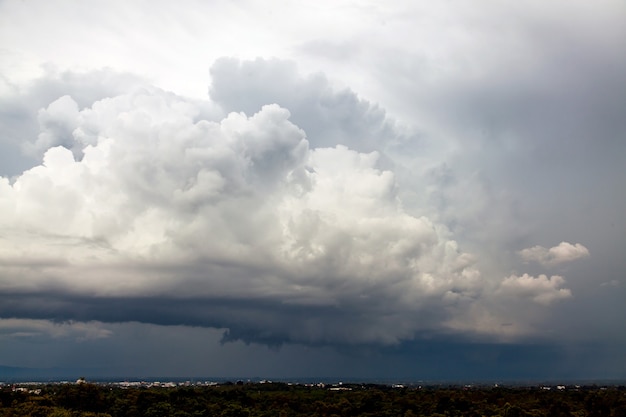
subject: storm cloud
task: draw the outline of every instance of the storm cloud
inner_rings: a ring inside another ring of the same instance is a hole
[[[39,113],[43,132],[37,137],[55,144],[60,136],[71,138],[84,155],[79,161],[67,147],[55,146],[46,151],[41,164],[2,184],[3,252],[3,291],[24,294],[49,292],[51,301],[41,307],[64,319],[109,320],[84,300],[85,317],[72,316],[70,305],[54,298],[53,293],[100,299],[129,297],[128,314],[117,316],[120,321],[142,320],[132,296],[149,305],[154,322],[168,322],[168,300],[188,307],[178,308],[175,323],[240,328],[262,337],[305,342],[398,342],[425,328],[438,327],[459,299],[477,297],[481,277],[470,254],[463,253],[443,228],[424,217],[413,217],[402,211],[393,172],[377,168],[379,153],[360,153],[343,146],[310,149],[305,132],[289,120],[289,112],[275,104],[264,106],[255,114],[231,113],[220,121],[194,120],[199,111],[189,102],[158,90],[140,90],[134,93],[103,100],[81,111],[69,95],[61,97]]]
[[[100,17],[78,5],[72,21],[46,8],[54,19],[31,31],[38,34],[55,21],[84,31],[91,18],[99,22],[88,46],[72,41],[54,58],[18,26],[31,27],[24,7],[0,4],[15,20],[0,19],[0,37],[6,57],[23,57],[25,73],[4,61],[0,89],[0,339],[21,341],[46,339],[109,343],[136,328],[162,329],[163,334],[198,332],[239,347],[241,342],[287,349],[370,349],[378,355],[403,355],[441,344],[456,352],[463,346],[549,346],[529,350],[541,356],[557,345],[625,345],[626,339],[617,330],[623,321],[624,267],[626,189],[624,184],[626,68],[623,7],[608,0],[592,10],[582,2],[480,7],[435,7],[419,3],[378,8],[348,3],[335,10],[344,22],[321,34],[318,23],[329,19],[326,7],[270,9],[250,1],[245,6],[205,5],[194,2],[194,15],[159,4],[152,21],[139,19],[138,7],[111,6]],[[33,56],[8,47],[12,28],[25,36],[15,41]],[[232,16],[209,25],[197,16]],[[247,27],[238,32],[222,22],[236,21]],[[49,27],[50,39],[66,39]],[[135,21],[138,33],[124,30]],[[66,64],[42,66],[45,60]]]

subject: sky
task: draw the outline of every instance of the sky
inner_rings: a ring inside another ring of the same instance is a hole
[[[454,379],[545,379],[626,378],[626,15],[626,3],[620,0],[492,1],[321,1],[311,2],[111,0],[106,2],[0,0],[0,369],[35,368],[43,375],[76,372],[86,376],[166,376]]]

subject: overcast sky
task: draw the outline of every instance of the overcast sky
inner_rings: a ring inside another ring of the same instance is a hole
[[[76,369],[100,375],[314,377],[328,376],[430,379],[469,378],[626,378],[626,3],[620,0],[494,1],[327,1],[305,2],[229,1],[82,1],[0,0],[0,366]]]

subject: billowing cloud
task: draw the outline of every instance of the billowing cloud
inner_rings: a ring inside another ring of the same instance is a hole
[[[51,146],[57,145],[74,146],[70,136],[62,135],[63,120],[46,117],[47,111],[55,111],[55,107],[62,106],[62,101],[48,109],[51,104],[61,97],[67,95],[72,97],[72,102],[80,109],[91,106],[95,102],[108,97],[113,97],[129,91],[138,86],[147,85],[146,81],[134,75],[109,69],[79,72],[73,71],[58,72],[48,66],[42,75],[25,84],[11,82],[9,78],[0,77],[0,142],[0,175],[16,175],[37,164],[44,152]],[[47,130],[60,130],[56,135],[50,135]],[[54,137],[55,143],[48,142]],[[49,123],[57,123],[56,127]],[[66,118],[71,116],[66,114]]]
[[[337,91],[323,73],[318,73],[303,77],[298,71],[295,62],[276,59],[244,61],[233,58],[220,58],[211,66],[212,85],[210,89],[210,97],[226,111],[242,111],[250,115],[267,103],[275,103],[290,110],[292,114],[292,121],[307,132],[307,137],[312,147],[332,147],[338,145],[344,145],[361,152],[381,151],[399,146],[410,138],[410,133],[401,133],[396,122],[386,117],[386,112],[378,105],[360,97],[354,92],[347,88]]]
[[[589,256],[589,252],[587,248],[579,243],[573,244],[566,242],[562,242],[558,245],[550,248],[546,248],[538,245],[533,247],[524,249],[518,253],[526,261],[533,261],[548,266],[556,265],[568,262]]]
[[[533,333],[538,313],[527,311],[523,304],[527,299],[545,305],[572,295],[560,277],[503,277],[512,269],[486,252],[468,253],[453,232],[463,232],[462,225],[445,225],[433,210],[434,183],[445,182],[445,169],[429,186],[434,170],[407,170],[393,160],[403,146],[419,148],[420,140],[399,128],[380,108],[348,90],[335,91],[323,75],[301,77],[290,62],[276,60],[243,62],[223,58],[213,68],[212,102],[192,100],[152,87],[135,88],[132,93],[113,95],[83,106],[71,95],[63,95],[42,107],[37,114],[39,130],[27,147],[43,157],[41,163],[13,178],[0,178],[0,273],[0,317],[83,322],[134,322],[225,328],[224,339],[277,344],[286,342],[320,344],[393,344],[425,334],[457,332],[509,340]],[[457,215],[481,212],[484,201],[474,208],[442,199],[446,211],[457,207]],[[554,258],[564,259],[563,251],[555,250]]]
[[[560,288],[565,282],[563,277],[556,275],[548,277],[542,274],[536,277],[531,276],[527,274],[523,274],[522,276],[512,275],[503,280],[498,291],[500,293],[507,296],[511,296],[529,298],[533,301],[540,304],[548,305],[557,300],[568,298],[572,296],[571,291],[565,288]]]
[[[360,153],[345,146],[310,148],[305,132],[289,120],[290,112],[276,105],[263,106],[256,114],[231,113],[220,121],[197,119],[200,110],[190,102],[156,89],[144,90],[99,101],[81,111],[70,96],[61,97],[39,113],[42,130],[37,143],[41,145],[66,144],[47,149],[42,164],[23,173],[12,182],[2,178],[0,208],[2,215],[2,315],[69,320],[148,321],[166,324],[190,324],[229,328],[228,338],[266,341],[395,343],[425,329],[438,327],[446,316],[480,293],[480,276],[473,257],[461,251],[445,229],[426,218],[407,215],[399,201],[393,172],[378,168],[378,152]]]

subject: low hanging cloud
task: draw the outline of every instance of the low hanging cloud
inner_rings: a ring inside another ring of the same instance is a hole
[[[587,248],[579,243],[573,244],[566,242],[562,242],[558,245],[550,248],[549,249],[541,246],[536,246],[524,249],[518,253],[526,261],[534,261],[546,266],[551,266],[560,264],[587,257],[589,256],[589,252]]]
[[[556,275],[548,277],[542,274],[536,277],[531,276],[527,274],[523,274],[522,276],[512,275],[502,281],[498,292],[506,296],[510,296],[528,298],[537,303],[545,305],[549,305],[555,301],[572,297],[571,291],[565,288],[561,288],[565,282],[563,277]]]
[[[77,340],[100,339],[109,337],[113,334],[102,323],[94,322],[73,322],[53,323],[48,320],[37,320],[14,318],[8,319],[0,319],[0,341],[4,338],[36,338],[40,337],[67,338],[72,338]]]

